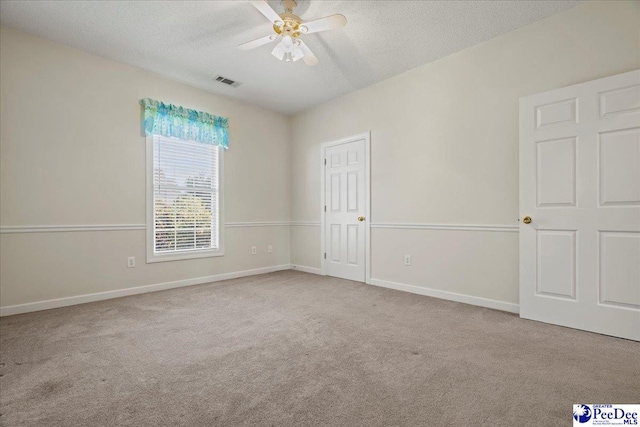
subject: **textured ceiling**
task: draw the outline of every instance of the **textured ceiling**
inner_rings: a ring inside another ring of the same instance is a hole
[[[0,22],[5,25],[144,69],[211,92],[225,95],[288,114],[297,112],[513,30],[579,4],[579,1],[318,1],[299,0],[295,13],[306,21],[337,13],[345,15],[349,21],[343,29],[303,36],[305,42],[321,61],[317,66],[307,66],[300,61],[295,63],[280,62],[270,55],[272,44],[249,51],[239,51],[236,45],[269,34],[272,30],[268,21],[250,3],[238,1],[0,1]],[[218,74],[242,82],[238,88],[227,87],[211,79]],[[277,12],[283,11],[278,1],[269,1]]]

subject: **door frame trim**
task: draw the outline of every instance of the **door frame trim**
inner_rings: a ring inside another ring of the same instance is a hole
[[[325,197],[325,175],[326,169],[324,164],[326,149],[331,147],[364,139],[365,143],[365,168],[364,172],[365,202],[365,269],[365,283],[370,285],[371,279],[371,261],[370,234],[371,230],[370,203],[371,194],[370,181],[370,156],[371,132],[367,131],[362,133],[332,141],[322,143],[320,149],[320,164],[321,202],[320,206],[321,216],[321,249],[320,253],[321,267],[321,274],[326,276],[326,271],[324,255],[326,248],[326,236],[325,232],[326,218],[324,207],[326,202]]]

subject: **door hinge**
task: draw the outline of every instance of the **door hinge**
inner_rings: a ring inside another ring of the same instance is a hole
[[[326,259],[326,255],[327,255],[325,251],[324,255],[324,259]]]
[[[326,212],[327,211],[326,204],[324,207],[324,212]]]
[[[325,167],[327,163],[327,162],[325,157],[324,162]]]

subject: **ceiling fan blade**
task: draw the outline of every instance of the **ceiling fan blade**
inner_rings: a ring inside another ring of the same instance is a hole
[[[255,8],[259,10],[263,15],[273,23],[278,22],[282,22],[282,19],[274,10],[265,0],[256,0],[251,2]]]
[[[275,34],[270,34],[272,35],[265,36],[258,39],[241,44],[237,47],[241,50],[250,50],[261,46],[269,43],[281,37]]]
[[[339,14],[329,16],[308,22],[303,23],[300,27],[303,34],[307,34],[334,29],[340,28],[345,26],[347,22],[346,16]]]
[[[319,61],[318,59],[303,41],[298,39],[297,41],[299,42],[299,46],[303,52],[304,55],[302,59],[306,65],[316,65]]]

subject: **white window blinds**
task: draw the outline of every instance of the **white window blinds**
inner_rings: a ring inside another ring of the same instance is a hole
[[[178,253],[219,249],[219,146],[153,135],[153,172],[154,254]]]

